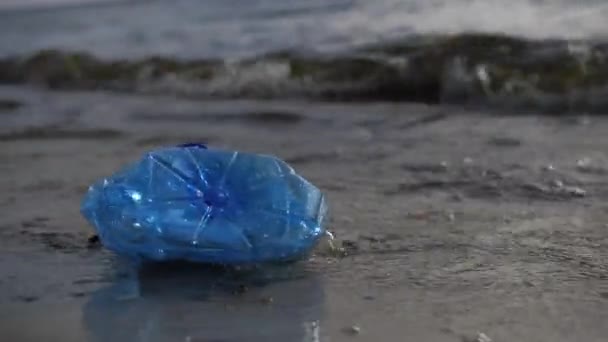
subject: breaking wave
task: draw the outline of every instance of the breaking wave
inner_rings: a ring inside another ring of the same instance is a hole
[[[133,59],[102,59],[86,53],[56,50],[43,50],[31,55],[0,58],[0,82],[7,84],[33,84],[54,89],[89,89],[148,94],[170,94],[202,99],[248,98],[263,99],[288,98],[306,98],[331,101],[404,101],[432,103],[484,105],[542,110],[560,112],[576,111],[599,112],[608,110],[608,43],[601,41],[556,39],[550,40],[537,40],[490,34],[416,35],[376,45],[367,45],[341,52],[308,54],[289,52],[276,53],[235,60],[221,59],[197,59],[183,60],[160,57]]]

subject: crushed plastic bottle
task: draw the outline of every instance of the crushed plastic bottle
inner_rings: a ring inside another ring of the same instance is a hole
[[[198,144],[186,144],[175,147],[163,148],[146,153],[140,160],[111,176],[93,184],[84,198],[81,209],[83,216],[96,228],[103,246],[119,254],[141,261],[159,261],[182,260],[196,262],[222,264],[246,264],[266,262],[291,261],[305,256],[325,233],[322,224],[327,208],[324,196],[320,190],[295,172],[288,164],[273,156],[214,149]]]

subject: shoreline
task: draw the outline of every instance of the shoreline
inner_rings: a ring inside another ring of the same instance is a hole
[[[504,115],[449,107],[390,103],[376,104],[329,103],[302,101],[190,101],[169,96],[155,97],[93,92],[66,92],[17,87],[1,87],[0,97],[24,101],[22,106],[0,112],[6,124],[0,130],[0,162],[2,196],[0,226],[0,266],[7,279],[0,282],[0,329],[25,342],[47,335],[66,340],[129,340],[148,331],[159,340],[220,338],[225,340],[289,338],[352,341],[349,331],[359,330],[357,340],[370,341],[407,336],[420,340],[455,342],[482,332],[496,341],[533,339],[539,341],[602,341],[608,332],[603,324],[608,308],[606,228],[608,191],[607,116],[561,117],[515,113]],[[137,276],[144,288],[139,297],[123,298],[130,285],[110,252],[87,247],[87,237],[92,231],[77,211],[87,185],[154,147],[193,141],[206,142],[214,146],[270,153],[285,159],[326,193],[330,209],[328,227],[347,256],[331,255],[319,248],[311,259],[252,283],[244,293],[231,291],[242,281],[201,272],[159,270]],[[41,128],[37,133],[14,135],[34,127]],[[103,325],[115,322],[125,329],[110,329]],[[271,323],[265,334],[257,327]]]

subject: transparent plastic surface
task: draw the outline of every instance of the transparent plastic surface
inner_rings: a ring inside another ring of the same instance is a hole
[[[324,197],[320,190],[295,172],[288,164],[272,156],[213,149],[197,144],[188,144],[180,146],[160,149],[145,154],[142,159],[111,176],[93,184],[83,200],[81,213],[95,227],[104,246],[117,253],[138,260],[159,261],[182,260],[207,263],[238,264],[295,260],[307,254],[325,232],[322,225],[327,208]]]

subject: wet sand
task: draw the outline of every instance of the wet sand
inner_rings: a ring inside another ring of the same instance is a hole
[[[20,87],[0,87],[0,209],[0,332],[7,341],[401,341],[477,341],[481,331],[494,341],[603,341],[608,333],[608,205],[608,116],[556,117],[407,104],[352,104],[281,101],[189,101],[166,97],[127,96],[85,92],[48,92]],[[330,209],[328,228],[334,233],[343,253],[331,253],[323,245],[307,260],[291,266],[245,273],[180,265],[142,270],[135,275],[126,263],[100,248],[88,246],[87,239],[92,230],[79,214],[80,201],[89,184],[152,148],[196,140],[220,147],[275,154],[289,162],[327,193]]]

